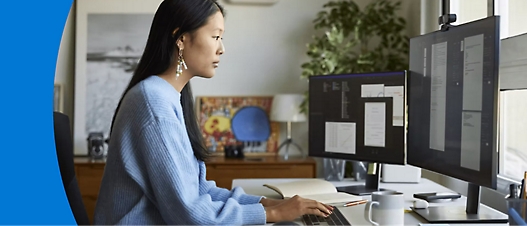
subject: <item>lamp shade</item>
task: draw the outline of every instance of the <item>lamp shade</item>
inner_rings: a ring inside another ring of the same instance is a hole
[[[271,121],[284,122],[301,122],[306,121],[306,117],[304,113],[300,113],[300,105],[304,99],[303,95],[299,94],[279,94],[274,96],[272,104],[271,113],[270,117]]]

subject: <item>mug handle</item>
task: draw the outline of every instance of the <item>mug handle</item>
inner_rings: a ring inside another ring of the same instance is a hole
[[[375,201],[371,201],[367,203],[365,208],[364,215],[365,219],[369,221],[372,224],[376,226],[379,226],[379,224],[373,221],[372,218],[372,212],[371,210],[373,205],[379,205],[379,202]]]

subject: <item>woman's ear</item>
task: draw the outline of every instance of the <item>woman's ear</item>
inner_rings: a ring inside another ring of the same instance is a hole
[[[183,33],[185,34],[181,34],[181,35],[176,42],[177,45],[179,49],[183,49],[185,44],[189,45],[188,40],[190,40],[189,33]]]
[[[182,39],[183,41],[183,37],[179,38],[176,42],[176,44],[179,50],[180,50],[184,49],[184,45]]]

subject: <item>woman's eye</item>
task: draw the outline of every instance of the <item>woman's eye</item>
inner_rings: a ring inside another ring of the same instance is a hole
[[[212,37],[216,40],[222,39],[224,38],[220,38],[220,36],[214,36]]]

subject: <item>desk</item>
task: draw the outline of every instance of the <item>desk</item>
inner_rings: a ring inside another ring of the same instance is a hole
[[[218,187],[230,189],[233,179],[242,178],[312,178],[316,177],[316,161],[312,158],[291,157],[288,161],[283,160],[279,157],[275,156],[266,156],[264,157],[248,157],[244,159],[229,159],[222,157],[212,157],[206,162],[207,174],[207,179],[216,181]],[[79,187],[87,213],[92,223],[93,221],[94,212],[105,165],[105,160],[100,160],[94,161],[87,157],[75,157],[74,161],[76,174]]]
[[[419,184],[382,183],[380,183],[380,187],[392,190],[400,191],[404,193],[405,205],[406,209],[410,209],[414,200],[413,195],[415,193],[430,192],[452,192],[451,190],[434,182],[424,178],[422,178]],[[232,183],[232,187],[238,186],[244,189],[246,193],[256,195],[265,196],[269,198],[275,198],[280,199],[280,196],[275,192],[261,185],[268,183],[274,183],[287,182],[302,179],[235,179]],[[338,207],[352,225],[372,225],[364,219],[364,211],[365,205],[357,205],[359,206],[345,207]],[[405,213],[405,225],[419,225],[419,223],[426,223],[426,221],[415,213],[411,212],[412,213]],[[430,203],[430,206],[464,206],[466,202],[466,197],[463,196],[455,201],[436,203]],[[337,182],[332,182],[336,187],[352,185],[359,185],[363,183],[347,179]],[[482,224],[487,226],[498,225],[509,225],[507,224]],[[366,199],[370,200],[371,196],[362,196]],[[463,225],[461,224],[449,224],[452,225]],[[338,206],[342,204],[334,204]]]

